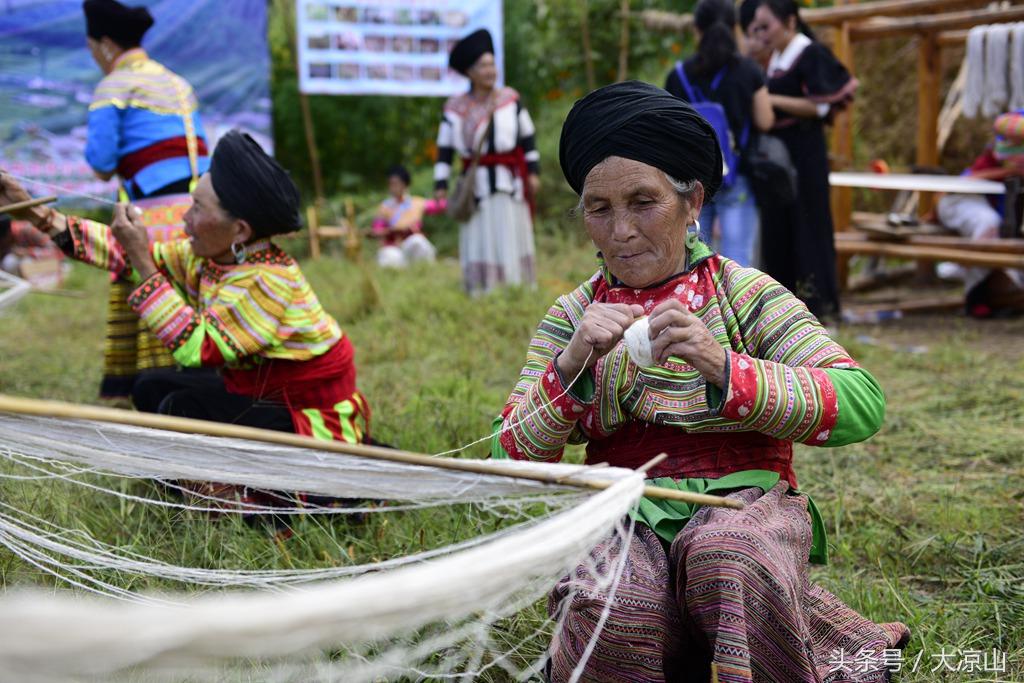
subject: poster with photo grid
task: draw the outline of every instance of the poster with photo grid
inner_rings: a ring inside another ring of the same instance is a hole
[[[445,97],[468,90],[468,79],[448,68],[448,56],[453,46],[460,38],[480,28],[487,28],[493,36],[500,84],[503,70],[502,0],[296,0],[298,63],[301,91],[308,94],[424,96]]]

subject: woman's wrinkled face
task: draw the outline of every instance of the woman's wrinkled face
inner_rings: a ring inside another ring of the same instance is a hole
[[[497,70],[494,55],[491,53],[483,53],[478,59],[467,71],[467,75],[475,89],[489,90],[493,88],[497,80]]]
[[[582,200],[584,224],[589,236],[602,253],[608,268],[615,277],[627,286],[641,288],[660,282],[683,270],[686,262],[686,231],[699,215],[703,193],[702,187],[695,192],[691,203],[680,196],[662,171],[644,163],[620,157],[609,157],[593,168],[584,181]]]
[[[795,17],[789,17],[785,23],[777,17],[767,5],[761,5],[757,9],[750,27],[750,32],[756,40],[771,50],[780,52],[785,49],[795,32]]]
[[[192,194],[193,203],[184,216],[185,230],[195,255],[222,263],[230,263],[233,259],[231,247],[234,242],[246,242],[251,236],[247,224],[238,220],[221,207],[208,173],[202,176]]]

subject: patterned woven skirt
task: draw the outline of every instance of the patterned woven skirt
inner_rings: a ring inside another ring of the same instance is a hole
[[[170,352],[148,331],[126,301],[135,286],[125,281],[113,280],[110,289],[106,330],[103,377],[100,390],[101,397],[110,399],[130,397],[138,373],[143,370],[174,366],[175,362]],[[185,238],[183,216],[191,205],[189,194],[175,194],[139,200],[133,203],[143,211],[142,220],[146,227],[151,243]]]
[[[789,494],[784,481],[765,494],[755,487],[730,494],[748,503],[744,510],[702,507],[677,537],[668,552],[647,525],[636,525],[615,599],[592,653],[583,666],[581,681],[765,683],[869,683],[889,681],[884,652],[905,646],[910,632],[902,623],[876,624],[866,619],[823,588],[810,584],[807,577],[811,530],[806,497]],[[622,554],[622,540],[613,539],[594,549],[591,564],[580,566],[557,584],[549,599],[549,612],[562,621],[550,648],[550,681],[567,681],[580,662],[608,602],[607,576]],[[838,650],[850,661],[867,662],[867,666],[835,666]]]

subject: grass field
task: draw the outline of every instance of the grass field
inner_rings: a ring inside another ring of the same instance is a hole
[[[838,339],[881,380],[889,401],[883,432],[865,443],[832,450],[797,447],[796,468],[804,488],[816,498],[829,527],[833,563],[813,570],[813,577],[873,620],[907,622],[914,634],[897,681],[1024,681],[1024,331],[1024,321],[973,322],[953,315],[895,322],[884,327],[845,327]],[[515,290],[470,301],[460,292],[458,266],[450,260],[401,272],[366,271],[335,257],[303,266],[325,306],[337,317],[356,345],[360,385],[374,407],[374,437],[395,446],[434,453],[483,437],[517,377],[532,330],[553,299],[593,272],[592,251],[576,237],[541,238],[541,284],[537,291]],[[7,483],[0,488],[0,496],[27,504],[67,526],[85,528],[106,541],[172,561],[210,566],[281,567],[352,563],[448,542],[482,528],[466,529],[458,509],[411,520],[404,531],[385,530],[372,520],[359,529],[306,523],[297,536],[284,544],[267,543],[266,535],[230,521],[156,514],[102,498],[73,497],[67,489]],[[0,316],[0,393],[94,404],[99,380],[106,284],[103,275],[77,266],[67,287],[86,293],[83,300],[33,294]],[[1006,671],[948,671],[942,661],[957,666],[966,651],[993,651],[1006,654]],[[5,551],[0,551],[0,577],[5,585],[46,580]],[[465,457],[484,456],[484,444],[469,449]]]

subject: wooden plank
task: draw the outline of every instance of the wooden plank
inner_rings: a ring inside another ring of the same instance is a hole
[[[1024,269],[1024,254],[987,253],[978,251],[911,244],[896,244],[871,240],[859,241],[840,239],[836,241],[836,254],[852,255],[856,254],[897,258],[914,260],[922,262],[949,261],[965,265],[989,268],[1003,268]]]
[[[1015,4],[1006,8],[991,10],[976,10],[938,14],[933,16],[915,17],[867,22],[851,27],[851,36],[854,41],[866,40],[922,34],[935,34],[940,32],[961,29],[968,29],[978,25],[1019,21],[1024,19],[1024,5],[1015,0]]]
[[[848,172],[839,171],[830,173],[829,179],[830,185],[857,188],[883,190],[901,190],[950,193],[1004,195],[1006,190],[1004,183],[968,177],[926,174],[892,173],[885,174],[864,172]]]
[[[904,244],[951,249],[959,249],[979,252],[1009,254],[1024,254],[1024,239],[972,239],[958,236],[946,235],[906,235],[901,238],[895,238],[899,244]],[[836,236],[837,242],[854,243],[893,243],[893,240],[880,240],[871,235],[860,234],[855,232],[851,232]]]
[[[965,44],[969,30],[955,30],[953,31],[946,31],[938,34],[937,38],[937,42],[940,48],[961,46]]]
[[[962,294],[955,295],[939,296],[917,299],[909,299],[873,304],[850,305],[843,308],[855,316],[859,314],[875,313],[886,311],[899,311],[905,313],[958,309],[964,306],[964,298]]]

